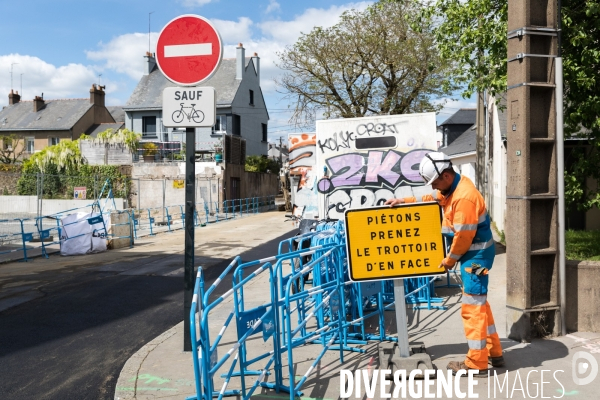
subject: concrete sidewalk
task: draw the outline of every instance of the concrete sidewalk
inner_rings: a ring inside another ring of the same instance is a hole
[[[575,384],[572,375],[573,354],[585,350],[600,364],[600,334],[576,333],[557,338],[535,340],[531,343],[518,343],[506,338],[505,306],[506,300],[506,257],[503,246],[497,245],[498,252],[490,280],[490,292],[488,298],[495,316],[495,323],[505,351],[506,366],[491,371],[492,379],[479,378],[473,391],[480,398],[520,398],[561,397],[580,399],[597,399],[600,388],[600,375],[588,385],[580,386]],[[195,394],[192,354],[183,350],[183,334],[183,321],[141,348],[124,366],[116,386],[115,399],[181,399]],[[461,291],[457,288],[438,288],[436,295],[444,298],[447,310],[417,310],[407,307],[411,345],[423,343],[436,368],[444,370],[450,360],[463,360],[467,349],[460,314]],[[377,343],[373,342],[362,347],[366,353],[345,352],[345,364],[339,364],[339,351],[328,351],[302,388],[304,399],[336,399],[340,397],[340,369],[366,369],[371,377],[378,368]],[[294,350],[294,364],[297,380],[304,375],[321,349],[319,345],[305,345]],[[244,293],[252,302],[249,306],[262,304],[269,300],[269,277],[263,274],[249,284]],[[216,336],[231,308],[231,297],[217,307],[211,319],[211,339]],[[218,354],[224,355],[237,340],[233,321],[220,343]],[[258,355],[266,349],[261,334],[249,338],[249,347]],[[290,398],[286,393],[277,393],[258,388],[252,398]],[[391,334],[396,334],[394,312],[386,312],[386,326]],[[240,388],[239,379],[233,377],[227,389]],[[460,380],[461,391],[467,394],[467,378]],[[284,355],[283,376],[287,384],[288,369]],[[215,380],[215,388],[220,389],[224,380],[218,376]],[[373,398],[381,398],[378,386]],[[364,387],[358,398],[366,398]],[[446,283],[444,278],[438,285]],[[432,389],[435,394],[435,384]]]

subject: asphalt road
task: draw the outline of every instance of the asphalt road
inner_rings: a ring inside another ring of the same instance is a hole
[[[118,376],[124,364],[140,347],[183,320],[183,292],[182,255],[171,255],[158,260],[164,268],[160,274],[147,266],[158,262],[155,257],[100,266],[92,269],[69,271],[53,282],[43,287],[44,296],[0,312],[0,399],[113,399]],[[244,261],[261,258],[276,254],[279,241],[291,235],[287,234],[241,254]],[[209,285],[231,261],[222,260],[207,270],[206,279]],[[220,284],[223,291],[230,285]]]

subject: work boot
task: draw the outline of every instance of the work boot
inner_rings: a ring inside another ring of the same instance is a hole
[[[490,357],[492,356],[488,357],[488,363],[489,363],[494,367],[501,367],[505,365],[505,362],[503,356],[495,357]]]
[[[460,370],[464,370],[468,372],[469,370],[473,370],[474,369],[468,367],[464,362],[460,361],[452,361],[447,365],[447,369],[452,371],[452,374],[455,375]],[[478,370],[480,371],[472,376],[476,377],[487,377],[487,369],[483,370]]]

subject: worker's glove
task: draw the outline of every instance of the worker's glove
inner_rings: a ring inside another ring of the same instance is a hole
[[[480,264],[472,263],[472,267],[470,268],[465,268],[465,271],[474,274],[478,276],[483,276],[488,274],[488,269],[481,266]]]

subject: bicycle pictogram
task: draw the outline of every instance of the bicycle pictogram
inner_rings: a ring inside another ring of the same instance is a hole
[[[188,121],[192,120],[196,123],[201,123],[205,117],[203,112],[194,108],[195,104],[191,104],[191,107],[184,107],[184,103],[180,103],[181,107],[180,109],[173,112],[172,117],[173,122],[177,123],[181,123],[185,116]],[[186,109],[191,109],[189,113],[184,110]]]

